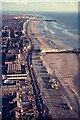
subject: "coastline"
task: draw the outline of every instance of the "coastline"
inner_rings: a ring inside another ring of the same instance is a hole
[[[52,33],[48,30],[49,31],[43,30],[40,32],[39,29],[39,25],[41,28],[41,21],[34,21],[36,22],[32,21],[35,22],[31,24],[31,29],[33,34],[34,33],[36,37],[37,40],[38,38],[38,41],[42,44],[42,48],[44,48],[44,44],[48,50],[48,48],[52,48],[65,49],[72,49],[72,47],[65,45],[60,39],[56,40],[58,39],[53,39],[52,37]],[[43,21],[42,20],[42,22],[43,22]],[[45,31],[45,32],[44,33],[44,31]]]
[[[80,99],[78,95],[78,64],[79,60],[78,62],[78,57],[77,55],[72,53],[68,54],[64,53],[65,54],[58,53],[60,54],[56,53],[54,54],[47,54],[44,56],[45,55],[41,55],[41,58],[47,69],[50,75],[51,73],[52,75],[53,70],[55,70],[57,76],[60,80],[60,81],[64,86],[68,86],[66,87],[71,89],[70,90],[76,95],[78,99]],[[38,41],[41,45],[40,47],[43,49],[47,48],[46,49],[46,50],[48,49],[52,49],[52,47],[47,43],[50,41],[46,40],[49,38],[47,36],[47,39],[44,35],[44,37],[39,35],[37,31],[37,27],[39,23],[37,21],[35,22],[32,21],[31,26],[32,33],[36,34],[35,35],[36,41]],[[57,46],[58,49],[71,49],[71,47],[65,45],[59,40],[53,40],[55,41],[51,41],[53,45],[53,46]]]
[[[2,90],[2,94],[0,97],[2,100],[2,102],[0,98],[1,103],[0,116],[3,119],[28,119],[33,120],[31,119],[37,120],[41,119],[45,120],[64,119],[76,119],[76,120],[80,119],[80,110],[79,112],[80,104],[80,98],[79,94],[80,90],[80,84],[79,80],[80,76],[80,70],[79,72],[80,66],[79,62],[80,60],[80,49],[76,47],[74,48],[75,47],[77,43],[75,38],[69,39],[70,37],[65,34],[63,36],[62,32],[65,31],[62,27],[61,23],[57,22],[54,24],[51,22],[44,22],[47,20],[41,19],[40,15],[37,16],[33,14],[28,15],[24,14],[20,15],[21,13],[19,12],[20,14],[13,14],[3,15],[2,39],[2,51],[1,51],[3,62],[0,68],[2,68],[2,79],[3,81],[1,85]],[[43,16],[49,15],[48,16],[49,19],[50,12],[48,15],[48,13]],[[50,16],[54,17],[53,12]],[[12,57],[11,55],[14,51],[14,55]],[[68,25],[66,24],[65,24],[67,29]],[[55,26],[59,28],[59,30],[55,27]],[[60,16],[60,18],[64,18],[62,17]],[[58,20],[60,19],[55,19]],[[58,23],[60,24],[55,24]],[[71,46],[73,47],[68,47]]]

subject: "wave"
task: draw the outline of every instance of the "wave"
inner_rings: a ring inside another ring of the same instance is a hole
[[[53,23],[51,24],[58,25],[58,23],[56,22],[51,22]]]
[[[50,33],[55,34],[55,32],[51,30],[50,29]]]
[[[66,25],[65,24],[61,25],[64,27],[62,28],[66,28]]]
[[[53,28],[55,28],[59,30],[62,30],[63,28],[58,26],[54,24],[53,23]]]
[[[44,27],[46,31],[49,31],[49,29],[45,24],[45,27]]]
[[[72,27],[68,27],[70,29],[66,29],[67,27],[66,25],[62,25],[62,27],[58,26],[58,24],[53,24],[53,27],[57,29],[62,31],[63,33],[72,37],[76,39],[78,39],[78,33],[76,29],[75,32],[76,33],[71,33],[75,31],[72,29],[70,28]]]
[[[51,29],[47,27],[47,23],[44,28],[45,28],[45,30],[50,32],[51,34],[55,34],[55,32]]]
[[[67,30],[63,30],[63,33],[72,37],[76,39],[78,39],[78,35],[72,33]]]

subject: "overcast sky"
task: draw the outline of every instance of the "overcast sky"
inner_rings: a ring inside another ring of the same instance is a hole
[[[53,11],[54,12],[56,11],[59,12],[57,11],[62,12],[77,12],[78,10],[78,1],[80,0],[0,0],[0,1],[2,4],[2,10],[5,11]],[[1,12],[1,8],[0,6],[0,10]]]
[[[19,1],[28,2],[78,2],[80,0],[0,0],[2,2],[21,2]]]

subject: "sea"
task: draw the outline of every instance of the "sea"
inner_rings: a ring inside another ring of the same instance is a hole
[[[41,17],[45,19],[50,19],[54,20],[55,18],[56,22],[54,21],[46,21],[42,23],[42,27],[44,27],[46,31],[50,31],[51,35],[52,33],[52,37],[51,39],[52,41],[57,40],[59,40],[64,44],[73,48],[79,48],[79,34],[78,34],[79,32],[78,27],[79,29],[78,24],[78,13],[76,12],[6,12],[4,13],[3,11],[3,14],[9,14],[7,13],[14,14],[21,14],[26,15],[28,14]]]
[[[48,21],[44,22],[45,29],[51,32],[52,36],[52,40],[54,41],[55,40],[59,40],[64,44],[73,48],[78,48],[79,46],[79,39],[77,38],[79,38],[78,34],[79,36],[78,32],[79,34],[78,27],[78,13],[61,13],[47,12],[43,12],[45,13],[40,13],[40,16],[41,14],[44,18],[45,19],[49,19],[56,20],[56,22],[54,21]]]

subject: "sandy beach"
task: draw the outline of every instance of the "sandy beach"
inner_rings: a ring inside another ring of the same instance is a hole
[[[47,54],[44,56],[42,56],[42,59],[45,65],[48,69],[48,71],[51,75],[55,69],[55,72],[61,83],[63,83],[67,86],[71,88],[72,90],[77,96],[78,98],[78,57],[74,54],[61,54],[55,53],[57,54]]]
[[[78,59],[80,56],[77,55],[72,53],[54,53],[50,54],[46,54],[41,56],[41,58],[47,69],[50,74],[52,74],[55,69],[55,72],[60,81],[63,84],[64,88],[65,86],[67,91],[67,92],[71,92],[67,90],[68,87],[72,92],[74,94],[78,97],[76,98],[79,98],[78,91],[79,90],[78,87],[78,72],[79,74],[78,69],[78,67],[79,59]],[[39,35],[37,29],[39,22],[35,21],[31,23],[31,29],[33,34],[34,32],[36,40],[37,41],[41,44],[41,48],[44,49],[45,47],[47,51],[47,49],[52,49],[50,45],[49,46],[46,39],[50,39],[48,38],[49,36],[46,38],[42,36]],[[66,48],[71,48],[67,46],[62,43],[61,41],[57,40],[51,44],[54,44],[60,48],[64,49],[64,48],[68,49]]]

